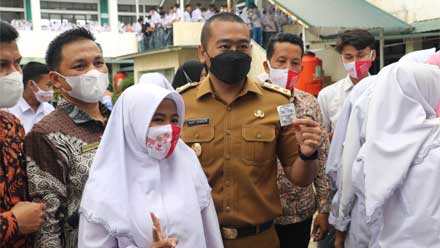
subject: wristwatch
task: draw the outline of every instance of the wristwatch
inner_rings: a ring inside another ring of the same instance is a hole
[[[303,161],[307,161],[314,160],[318,159],[318,150],[315,151],[312,155],[308,156],[304,155],[301,151],[300,147],[298,147],[299,152],[299,156]]]

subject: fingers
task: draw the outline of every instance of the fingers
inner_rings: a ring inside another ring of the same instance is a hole
[[[154,241],[158,241],[163,240],[160,223],[158,219],[152,211],[150,214],[150,215],[153,225],[153,237]]]
[[[325,235],[325,233],[323,232],[318,231],[314,236],[315,236],[314,239],[315,241],[319,241],[323,239],[324,239]]]
[[[152,230],[153,230],[152,232],[153,240],[154,242],[158,242],[161,241],[161,236],[159,232],[156,227],[153,227]]]
[[[321,136],[317,134],[307,133],[303,133],[302,135],[304,140],[311,140],[320,142],[319,141],[321,140]]]
[[[312,230],[312,236],[315,236],[318,230],[318,224],[317,226],[316,221],[313,225]]]
[[[174,248],[176,247],[178,242],[177,239],[173,238],[168,238],[160,241],[154,242],[151,248]]]
[[[299,126],[317,127],[321,126],[320,125],[319,123],[310,119],[295,119],[297,120],[293,120],[292,123],[293,125],[298,127]]]

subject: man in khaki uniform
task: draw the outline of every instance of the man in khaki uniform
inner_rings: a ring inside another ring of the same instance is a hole
[[[203,27],[199,56],[202,63],[206,63],[210,72],[207,78],[200,83],[188,84],[178,89],[184,99],[186,107],[185,123],[182,135],[183,140],[195,150],[208,177],[220,223],[225,247],[230,248],[258,248],[279,247],[279,242],[273,226],[273,219],[282,214],[279,193],[277,187],[277,156],[285,169],[286,176],[297,185],[306,186],[311,184],[317,173],[317,148],[319,147],[321,130],[318,123],[311,120],[295,120],[291,126],[281,127],[276,106],[289,104],[290,92],[270,84],[258,84],[246,77],[250,67],[251,42],[249,30],[240,18],[233,14],[223,13],[211,18]]]

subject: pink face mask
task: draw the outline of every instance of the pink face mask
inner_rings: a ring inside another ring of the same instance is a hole
[[[150,127],[147,135],[146,142],[148,155],[154,159],[161,160],[169,158],[173,152],[177,144],[180,134],[181,128],[176,125],[167,124],[169,125],[164,125],[160,126]]]
[[[437,117],[440,117],[440,100],[439,103],[437,105],[436,109],[435,109]]]
[[[368,75],[369,70],[372,64],[371,58],[372,54],[371,52],[370,55],[370,59],[365,61],[353,61],[348,63],[344,63],[344,67],[348,74],[353,78],[359,79],[357,78],[362,78]]]

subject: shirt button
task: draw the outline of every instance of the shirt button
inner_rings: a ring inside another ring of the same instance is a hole
[[[230,212],[231,211],[231,207],[230,206],[226,206],[228,207],[225,207],[226,212]]]
[[[227,111],[231,111],[232,109],[229,105],[226,109]]]
[[[262,134],[261,133],[257,133],[256,135],[257,139],[261,139],[262,138]]]
[[[226,160],[230,160],[231,156],[228,154],[226,154],[225,157]]]

